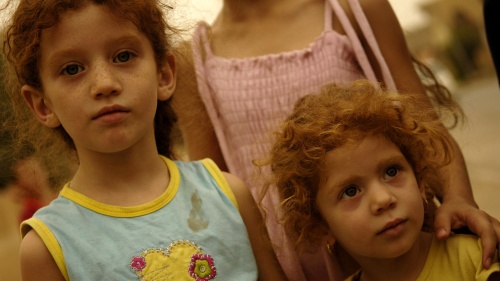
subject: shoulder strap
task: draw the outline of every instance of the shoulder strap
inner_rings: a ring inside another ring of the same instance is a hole
[[[368,21],[358,0],[347,0],[353,13],[356,21],[360,27],[361,31],[376,59],[382,72],[383,78],[387,88],[394,91],[396,90],[395,83],[385,60],[381,52],[375,37]],[[353,46],[354,53],[366,77],[373,83],[377,84],[378,80],[375,75],[373,68],[368,59],[365,51],[349,19],[339,3],[338,0],[328,0],[336,14]]]
[[[213,160],[209,159],[210,158],[206,158],[201,160],[200,161],[212,176],[222,191],[231,201],[235,206],[238,210],[240,208],[239,207],[235,196],[229,184],[219,168],[218,167]]]
[[[356,19],[361,29],[364,36],[376,58],[380,68],[382,72],[383,78],[387,88],[390,90],[395,91],[397,90],[394,81],[387,64],[380,50],[380,49],[370,25],[366,17],[358,0],[349,0],[349,3]]]

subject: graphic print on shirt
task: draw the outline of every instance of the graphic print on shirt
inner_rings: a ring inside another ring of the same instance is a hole
[[[148,249],[144,251],[138,256],[134,256],[131,261],[129,266],[137,275],[141,281],[166,280],[184,280],[207,281],[214,279],[217,275],[215,264],[213,258],[209,255],[203,253],[201,248],[193,242],[186,240],[178,240],[171,243],[167,248],[161,249]]]
[[[202,216],[201,208],[202,206],[202,201],[197,191],[195,192],[194,192],[191,198],[191,202],[192,206],[189,216],[188,221],[188,225],[190,229],[194,232],[198,232],[207,228],[209,223]]]

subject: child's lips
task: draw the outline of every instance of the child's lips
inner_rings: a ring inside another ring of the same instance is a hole
[[[377,235],[384,234],[398,234],[402,229],[403,224],[408,220],[406,219],[396,219],[386,223],[386,224],[378,233],[377,231]]]
[[[95,114],[92,118],[92,120],[98,120],[98,119],[106,123],[112,123],[117,121],[121,119],[124,114],[130,111],[130,110],[122,106],[118,105],[110,105],[112,106],[108,106],[104,107]]]

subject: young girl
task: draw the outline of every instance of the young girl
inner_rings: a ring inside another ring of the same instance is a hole
[[[63,187],[58,198],[21,225],[22,236],[21,257],[23,280],[258,280],[284,280],[272,250],[262,235],[260,214],[243,182],[234,176],[222,173],[211,160],[187,163],[170,161],[170,142],[168,135],[175,119],[169,101],[175,87],[175,64],[166,32],[172,30],[164,21],[161,2],[155,0],[119,1],[84,1],[39,0],[20,2],[7,29],[5,54],[18,79],[21,94],[38,122],[76,151],[79,165],[71,181]],[[12,92],[14,100],[19,93]],[[36,146],[42,149],[47,143]]]
[[[224,0],[222,9],[212,25],[201,22],[195,29],[192,42],[185,45],[184,59],[179,65],[180,78],[178,82],[179,86],[173,100],[189,157],[193,159],[212,158],[221,167],[239,176],[248,183],[255,199],[259,201],[257,185],[252,183],[254,175],[252,160],[267,155],[267,136],[291,110],[295,101],[306,94],[317,91],[324,85],[330,83],[348,84],[364,76],[373,82],[382,81],[384,87],[403,93],[416,92],[426,101],[423,110],[430,107],[424,88],[415,70],[398,21],[387,0],[289,0],[285,1],[267,0]],[[437,211],[434,224],[438,237],[443,238],[450,234],[451,227],[467,226],[475,232],[481,234],[484,248],[483,259],[486,266],[493,255],[500,232],[500,223],[478,209],[473,197],[464,161],[456,142],[452,140],[456,155],[449,168],[450,181],[440,190],[443,196],[442,206]],[[275,219],[273,211],[278,203],[277,194],[269,193],[262,203],[268,211],[267,224],[273,243],[277,245],[278,257],[290,280],[325,280],[320,252],[314,257],[300,258],[293,250]]]
[[[411,95],[400,95],[375,88],[370,82],[361,80],[354,83],[351,87],[325,86],[319,95],[310,95],[299,100],[290,116],[283,122],[271,151],[269,162],[273,174],[271,186],[279,193],[283,213],[282,222],[287,233],[296,246],[312,245],[319,246],[317,242],[326,240],[325,248],[332,254],[334,247],[341,247],[360,265],[361,270],[347,280],[500,280],[500,265],[496,258],[488,270],[481,265],[481,244],[477,236],[455,235],[441,242],[429,233],[421,231],[424,220],[424,208],[427,203],[426,191],[430,191],[444,185],[445,178],[438,171],[450,162],[454,150],[432,110],[423,111],[418,97]],[[495,271],[495,279],[487,279]]]

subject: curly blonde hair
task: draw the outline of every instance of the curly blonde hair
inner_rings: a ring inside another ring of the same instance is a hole
[[[316,198],[320,176],[326,154],[331,150],[349,143],[357,143],[369,135],[381,135],[395,143],[412,167],[419,185],[425,187],[428,199],[438,193],[445,181],[443,175],[438,173],[438,169],[450,163],[453,150],[444,127],[433,111],[419,95],[391,93],[373,86],[369,81],[362,80],[354,82],[349,88],[331,85],[324,86],[319,94],[306,96],[298,100],[292,113],[281,125],[280,130],[275,133],[275,141],[267,160],[256,164],[260,166],[271,166],[271,179],[264,189],[264,194],[274,187],[280,196],[279,219],[289,237],[296,247],[314,244],[326,231],[327,227],[316,207]]]

